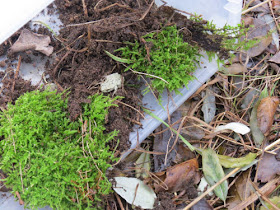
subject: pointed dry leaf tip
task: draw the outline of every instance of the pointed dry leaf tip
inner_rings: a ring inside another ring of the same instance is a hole
[[[222,167],[219,161],[219,159],[215,151],[210,148],[209,148],[202,151],[202,164],[204,176],[209,185],[212,186],[214,185],[222,179],[223,179],[225,175]],[[215,194],[222,200],[225,201],[227,197],[228,189],[228,182],[224,181],[214,189]]]
[[[153,190],[149,187],[142,181],[136,178],[119,177],[115,177],[114,179],[116,183],[116,184],[113,188],[115,191],[117,193],[129,203],[140,207],[144,209],[153,209],[155,200],[156,200],[156,195]]]
[[[258,126],[262,133],[266,136],[270,133],[270,130],[274,120],[274,116],[277,108],[279,104],[279,98],[277,97],[266,97],[261,100],[257,108],[257,120]]]
[[[214,132],[218,132],[224,130],[231,130],[237,133],[244,135],[250,132],[250,128],[245,125],[241,123],[236,122],[233,122],[229,123],[225,125],[217,126],[214,131]]]

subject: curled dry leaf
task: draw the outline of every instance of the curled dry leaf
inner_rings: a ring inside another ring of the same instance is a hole
[[[168,187],[168,191],[170,192],[174,192],[187,189],[187,187],[190,183],[195,184],[199,183],[200,177],[198,171],[198,163],[196,158],[192,159],[176,165],[167,169],[166,173],[166,177],[163,183],[159,184],[160,185],[155,185],[155,191],[158,192],[166,190],[164,188]]]
[[[250,128],[245,125],[241,123],[236,122],[233,122],[229,123],[225,125],[217,126],[214,131],[215,132],[217,132],[225,130],[231,130],[237,133],[239,133],[243,135],[244,135],[250,132]]]
[[[35,50],[40,52],[48,56],[53,52],[53,47],[49,45],[51,41],[49,36],[45,35],[37,34],[32,32],[27,29],[23,29],[17,41],[13,44],[11,48],[10,47],[11,52],[18,52],[30,50]]]
[[[279,98],[275,97],[265,97],[267,98],[263,98],[258,106],[257,111],[257,120],[259,129],[260,129],[265,136],[267,136],[269,133],[274,120],[274,115],[279,104]]]

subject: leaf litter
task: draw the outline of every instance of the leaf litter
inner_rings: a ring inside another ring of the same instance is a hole
[[[246,23],[253,26],[248,36],[249,38],[258,37],[262,41],[243,55],[237,54],[232,64],[228,63],[225,71],[220,71],[184,104],[192,104],[187,112],[183,112],[176,120],[171,120],[172,116],[165,122],[169,125],[157,131],[134,150],[135,159],[114,166],[120,171],[115,179],[114,191],[123,198],[117,199],[111,199],[112,206],[121,206],[126,203],[148,209],[160,207],[166,209],[185,208],[197,198],[200,199],[193,205],[192,209],[235,208],[242,209],[251,206],[253,208],[264,205],[269,206],[270,204],[262,201],[264,195],[277,205],[279,198],[277,191],[279,184],[279,146],[275,145],[274,150],[264,151],[264,146],[271,144],[279,138],[279,83],[279,46],[277,46],[279,29],[271,21],[278,23],[279,11],[279,2],[273,0],[272,4],[255,1],[244,1],[246,16]],[[112,4],[108,1],[100,1],[98,8],[88,7],[88,13],[94,15],[100,14],[103,19],[92,24],[91,28],[95,35],[92,43],[88,45],[86,33],[89,28],[84,25],[77,26],[75,33],[69,33],[71,26],[63,29],[68,48],[58,54],[58,61],[53,66],[54,71],[49,74],[63,89],[71,88],[74,92],[71,102],[73,117],[79,113],[79,105],[90,93],[90,89],[101,80],[98,73],[111,72],[114,66],[116,72],[121,72],[121,67],[110,61],[103,61],[109,69],[101,69],[101,65],[96,67],[98,74],[93,74],[91,80],[93,84],[86,83],[87,89],[75,82],[86,77],[87,68],[98,61],[88,62],[88,55],[81,52],[85,46],[92,50],[90,54],[100,59],[105,55],[104,49],[109,46],[111,53],[118,48],[121,35],[131,40],[140,35],[133,30],[139,26],[143,30],[143,25],[136,23],[147,10],[150,4],[135,2],[128,5],[120,4]],[[79,24],[93,20],[83,14],[75,16],[73,12],[73,5],[77,3],[79,10],[84,11],[80,3],[74,2],[62,3],[58,4],[60,10],[69,9],[67,16],[61,18],[70,24]],[[4,86],[4,91],[6,98],[2,97],[3,104],[16,99],[15,95],[9,95],[8,89],[12,87],[15,79],[15,90],[19,90],[20,78],[12,74],[2,75]],[[209,185],[214,185],[224,178],[227,178],[213,190],[216,194],[199,197],[196,187],[204,175]],[[124,13],[128,13],[130,7],[140,8],[145,5],[138,13],[132,13],[135,17],[125,15],[121,18],[114,16],[122,6]],[[122,106],[122,111],[115,110],[116,114],[108,115],[108,121],[113,121],[117,124],[124,125],[115,119],[127,112],[130,108]],[[217,128],[225,125],[236,132],[215,132]],[[233,177],[228,178],[226,167],[235,170],[243,167],[243,170],[237,170]],[[128,97],[128,101],[123,101],[137,108],[136,97]],[[213,106],[209,108],[202,93],[204,89]],[[257,94],[268,87],[270,94],[264,97]],[[192,151],[184,145],[184,141],[188,141],[196,150]],[[152,6],[145,20],[153,18],[150,14],[155,12]],[[125,74],[125,80],[134,77],[130,74]],[[269,22],[260,16],[272,17]],[[55,45],[56,50],[60,49],[63,43]],[[126,125],[125,136],[128,137],[129,129]],[[160,21],[154,25],[153,31],[160,25]],[[86,74],[74,72],[74,67]],[[121,87],[117,95],[124,95]],[[269,197],[274,190],[277,197]],[[168,204],[163,202],[165,198],[171,205],[167,208]],[[150,163],[157,158],[159,163]],[[170,9],[164,8],[165,12],[170,13]],[[135,95],[128,88],[128,94]],[[125,18],[130,18],[128,22],[123,22]],[[252,6],[256,6],[254,10],[249,10]],[[73,63],[73,68],[69,67],[69,63]],[[79,100],[74,102],[78,94]],[[26,89],[36,88],[28,86]],[[151,148],[146,150],[141,148]]]

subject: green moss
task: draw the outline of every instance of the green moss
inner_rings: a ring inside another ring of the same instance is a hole
[[[44,92],[34,91],[23,95],[16,101],[15,105],[8,104],[7,109],[0,114],[0,124],[1,122],[0,135],[5,138],[0,142],[1,150],[1,168],[8,176],[5,183],[7,186],[12,188],[12,193],[18,192],[25,203],[30,208],[44,207],[48,205],[54,209],[84,209],[94,206],[95,209],[99,209],[98,203],[101,201],[101,196],[110,193],[111,189],[111,184],[105,176],[106,171],[116,159],[106,144],[117,135],[116,131],[108,134],[104,134],[105,129],[104,124],[109,107],[113,106],[113,100],[108,97],[101,95],[95,95],[91,97],[92,102],[84,106],[84,113],[80,120],[72,123],[67,116],[67,99],[62,99],[62,94],[56,94],[56,92],[42,91]]]
[[[142,37],[150,49],[147,53],[147,46],[140,44],[136,41],[135,43],[128,43],[126,47],[121,48],[117,50],[123,52],[121,57],[130,61],[130,65],[124,71],[133,70],[151,75],[146,76],[152,79],[151,84],[152,90],[161,94],[166,87],[170,91],[176,91],[184,85],[186,85],[195,78],[192,74],[196,69],[200,56],[197,47],[192,46],[186,42],[184,42],[175,25],[163,28],[159,33],[150,33]],[[161,77],[156,79],[154,76]],[[148,87],[146,90],[149,91]]]
[[[206,46],[199,43],[195,46],[191,45],[183,40],[183,36],[178,30],[176,25],[163,27],[159,32],[150,33],[142,37],[142,42],[126,43],[126,46],[115,51],[121,51],[121,56],[118,57],[106,51],[105,52],[113,59],[124,64],[126,66],[125,71],[131,70],[136,73],[142,74],[151,79],[150,87],[146,87],[146,92],[153,91],[161,94],[166,88],[170,91],[174,91],[178,93],[178,89],[183,87],[183,84],[187,86],[189,82],[195,78],[192,74],[197,68],[201,55],[199,50]],[[219,66],[224,61],[220,59],[228,59],[234,55],[229,52],[234,51],[238,51],[247,50],[255,45],[259,40],[250,40],[244,39],[245,35],[249,30],[243,25],[239,25],[236,27],[226,25],[222,28],[217,28],[214,23],[205,21],[199,17],[192,17],[192,21],[200,23],[197,27],[203,37],[208,40],[209,44],[216,45],[212,47],[207,46],[206,48],[213,51],[206,51],[209,61],[215,58]]]

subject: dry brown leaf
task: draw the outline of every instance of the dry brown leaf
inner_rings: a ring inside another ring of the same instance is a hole
[[[272,35],[268,33],[270,29],[270,28],[264,21],[255,18],[253,21],[253,26],[255,26],[251,28],[248,33],[248,39],[260,39],[260,42],[255,46],[251,48],[247,51],[248,56],[250,57],[254,57],[260,55],[269,45],[272,41]]]
[[[235,74],[233,75],[245,72],[247,72],[247,68],[243,65],[239,63],[233,63],[233,64],[225,69],[225,72],[229,74]]]
[[[37,34],[32,32],[27,29],[23,29],[17,41],[13,44],[11,48],[10,47],[11,52],[18,52],[30,50],[35,50],[40,52],[48,56],[53,52],[53,47],[49,45],[51,41],[49,36],[45,35]]]
[[[190,209],[195,210],[210,210],[214,209],[207,201],[205,198],[203,198]]]
[[[280,9],[280,0],[272,0],[272,5],[273,9],[277,11],[278,13]]]
[[[245,171],[247,172],[241,173],[241,174],[236,181],[233,186],[230,190],[230,198],[227,202],[229,206],[228,205],[228,209],[231,209],[239,204],[251,195],[251,192],[254,192],[254,189],[252,185],[248,180],[249,178],[250,180],[250,170]]]
[[[195,158],[195,154],[188,148],[184,146],[186,144],[180,143],[179,143],[177,152],[175,162],[178,163],[176,162],[181,162],[189,160]]]
[[[266,137],[269,133],[272,125],[273,124],[274,116],[275,113],[278,105],[279,105],[279,98],[275,97],[267,97],[262,99],[257,109],[257,114],[258,126],[259,128]]]
[[[280,51],[278,51],[273,57],[269,59],[269,61],[275,63],[279,64],[280,62]]]
[[[270,154],[265,152],[259,163],[257,174],[257,178],[262,182],[267,182],[271,180],[277,176],[275,175],[280,175],[280,161],[277,160],[275,155]],[[280,154],[280,150],[278,150],[277,152],[278,156]]]
[[[246,26],[252,25],[253,23],[254,18],[250,16],[244,16],[243,18],[242,16],[242,21],[245,25]]]
[[[198,171],[198,163],[196,158],[189,160],[171,167],[166,170],[166,177],[164,181],[165,182],[158,185],[155,185],[155,191],[157,192],[164,191],[166,187],[163,186],[167,186],[169,192],[176,192],[182,190],[186,190],[188,185],[189,185],[191,181],[192,184],[196,184],[199,182],[200,178]]]

